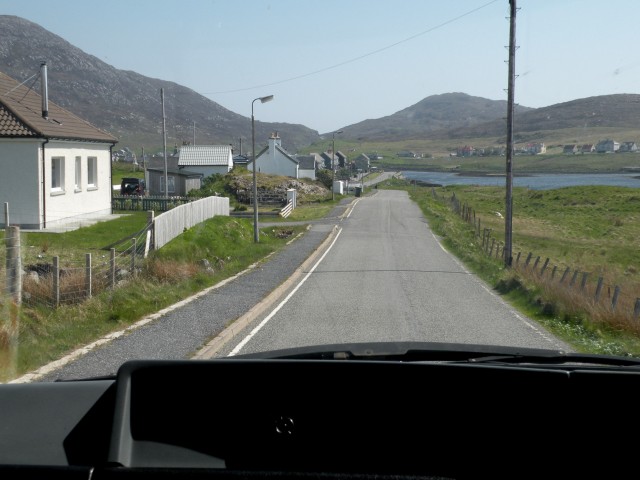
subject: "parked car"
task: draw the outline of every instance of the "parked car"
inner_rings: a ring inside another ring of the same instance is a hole
[[[145,190],[146,188],[144,179],[136,178],[131,178],[127,177],[122,179],[121,184],[121,195],[136,195],[141,196],[145,194]]]

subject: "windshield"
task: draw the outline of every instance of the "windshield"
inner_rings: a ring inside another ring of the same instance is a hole
[[[265,354],[276,350],[366,343],[364,351],[382,355],[398,342],[477,345],[489,359],[495,346],[637,357],[640,353],[640,224],[640,64],[633,49],[640,34],[633,24],[640,6],[632,1],[471,0],[225,1],[23,1],[4,6],[0,27],[0,198],[4,206],[0,279],[0,381],[37,382],[113,375],[127,359],[202,359]]]

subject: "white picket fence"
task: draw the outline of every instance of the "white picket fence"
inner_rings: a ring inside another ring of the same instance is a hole
[[[223,197],[207,197],[200,200],[181,205],[159,215],[154,220],[154,248],[157,250],[188,229],[206,220],[215,216],[229,216],[229,198]]]

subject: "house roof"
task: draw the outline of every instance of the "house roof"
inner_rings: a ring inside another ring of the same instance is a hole
[[[0,73],[0,137],[11,138],[45,138],[66,139],[101,142],[116,143],[117,138],[92,125],[74,114],[50,101],[48,103],[48,118],[42,118],[42,97],[33,90],[1,72]]]
[[[179,154],[178,166],[228,166],[230,161],[232,151],[230,145],[191,145],[181,147]]]
[[[315,155],[297,155],[295,158],[298,160],[300,168],[306,170],[315,170],[316,163],[315,159]]]

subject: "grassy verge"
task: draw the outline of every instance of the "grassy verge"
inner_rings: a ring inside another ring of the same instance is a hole
[[[574,262],[583,270],[589,269],[617,281],[623,290],[634,294],[639,292],[636,268],[640,261],[636,236],[637,222],[629,221],[620,223],[612,219],[624,213],[625,218],[640,218],[640,208],[633,199],[637,194],[635,190],[609,187],[587,189],[573,188],[542,192],[532,192],[522,189],[514,193],[514,253],[517,248],[534,251],[543,258],[550,257],[559,264],[570,264]],[[610,309],[594,304],[572,290],[568,291],[554,283],[539,281],[538,275],[532,275],[525,270],[505,269],[501,260],[487,256],[472,226],[455,214],[448,204],[433,197],[431,188],[409,187],[401,180],[385,182],[387,188],[406,189],[421,208],[433,229],[442,239],[444,245],[473,271],[499,292],[508,301],[579,351],[594,353],[640,356],[640,326],[637,321],[630,321],[627,315],[612,314]],[[504,232],[504,222],[494,212],[505,211],[499,207],[505,195],[498,189],[462,186],[436,190],[448,196],[455,192],[457,198],[473,207],[483,226],[493,228],[497,238]],[[627,232],[613,234],[626,225]]]
[[[56,309],[45,307],[22,308],[19,312],[18,342],[9,366],[0,347],[0,379],[18,375],[30,371],[55,359],[110,332],[124,328],[148,314],[155,312],[184,298],[235,274],[280,248],[305,227],[270,228],[262,230],[259,244],[253,243],[253,228],[250,220],[227,217],[216,217],[192,228],[152,255],[146,262],[141,273],[115,289],[106,291],[78,305],[64,305]],[[11,306],[8,302],[0,303],[0,318],[9,318]],[[80,230],[73,232],[78,237],[89,234]],[[108,242],[106,238],[100,236],[99,243]],[[82,241],[74,240],[74,244],[84,246]],[[99,224],[87,229],[97,228]]]

